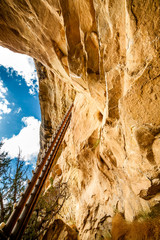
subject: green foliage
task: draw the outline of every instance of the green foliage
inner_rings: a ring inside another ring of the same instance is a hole
[[[15,169],[12,170],[11,173],[12,171],[10,182],[10,186],[9,197],[12,203],[17,203],[20,197],[20,195],[25,189],[25,183],[28,178],[27,177],[28,166],[26,166],[24,161],[23,161],[21,157],[21,153],[19,150],[19,153],[16,159],[12,160],[12,165],[14,160]]]
[[[50,180],[51,187],[52,185],[53,187],[53,182],[54,180],[52,176],[49,180]]]
[[[69,196],[68,190],[67,183],[57,183],[54,187],[52,183],[52,186],[44,193],[42,193],[37,203],[34,211],[29,222],[25,232],[22,239],[25,240],[32,240],[39,239],[39,238],[46,229],[48,229],[50,223],[55,215],[59,213],[64,203]]]
[[[7,157],[7,153],[3,152],[1,153],[0,154],[0,176],[3,177],[1,176],[5,177],[5,181],[7,177],[7,175],[6,177],[8,170],[9,166],[11,161],[10,158]],[[3,144],[4,143],[0,143],[0,149],[2,148]]]
[[[7,209],[4,203],[8,199],[8,195],[10,184],[10,171],[11,173],[10,167],[11,159],[7,157],[7,153],[3,152],[1,153],[0,154],[0,211],[0,222],[1,222],[5,221],[6,215],[8,211],[8,207]],[[4,144],[0,143],[0,151],[1,149],[3,145]]]
[[[17,158],[13,159],[8,158],[8,154],[4,152],[0,152],[0,181],[1,179],[0,186],[0,222],[4,221],[6,222],[11,213],[12,212],[14,203],[18,202],[21,192],[23,192],[25,187],[25,182],[27,179],[27,174],[28,168],[25,164],[21,157],[21,152],[19,151]],[[1,149],[4,143],[0,143],[0,151]]]
[[[157,203],[156,205],[152,207],[150,213],[149,211],[149,216],[152,218],[159,217],[160,215],[160,203]]]
[[[135,220],[138,220],[143,221],[155,218],[160,216],[160,203],[156,204],[156,205],[152,207],[150,212],[147,212],[143,211],[138,214],[135,218]]]

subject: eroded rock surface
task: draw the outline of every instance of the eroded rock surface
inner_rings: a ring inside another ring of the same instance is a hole
[[[71,229],[69,226],[64,223],[61,219],[56,219],[58,220],[55,220],[53,224],[51,224],[46,234],[44,235],[43,240],[49,240],[47,239],[54,240],[77,240],[77,234],[76,230]]]
[[[112,218],[116,210],[123,213],[127,220],[132,220],[140,211],[147,211],[160,201],[160,149],[160,29],[160,0],[122,0],[118,1],[108,0],[58,0],[33,0],[2,0],[0,4],[0,45],[9,48],[14,51],[27,54],[35,58],[39,75],[40,87],[40,100],[42,115],[41,142],[42,149],[46,140],[51,136],[71,102],[75,97],[72,119],[65,140],[64,148],[58,163],[61,167],[63,181],[67,181],[71,194],[62,211],[63,220],[70,225],[74,224],[79,232],[79,239],[85,240],[92,239],[109,239]]]

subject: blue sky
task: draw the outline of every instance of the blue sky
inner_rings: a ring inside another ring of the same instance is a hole
[[[10,157],[12,158],[16,157],[20,148],[22,152],[23,157],[26,162],[35,165],[37,156],[39,149],[39,140],[40,114],[40,109],[38,95],[38,82],[35,68],[33,59],[25,55],[14,53],[4,48],[0,47],[0,141],[4,141],[3,150],[8,152]]]

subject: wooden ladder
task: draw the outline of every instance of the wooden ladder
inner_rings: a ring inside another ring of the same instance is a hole
[[[3,229],[1,230],[0,231],[0,240],[20,240],[23,234],[28,222],[31,215],[37,202],[39,196],[41,192],[48,175],[52,167],[55,162],[56,156],[58,152],[60,146],[70,122],[72,112],[73,104],[72,104],[65,116],[53,139],[48,147],[48,149],[45,154],[45,155],[37,166],[35,171],[30,182],[28,184],[26,189],[14,210]]]

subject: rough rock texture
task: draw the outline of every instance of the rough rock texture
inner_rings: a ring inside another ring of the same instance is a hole
[[[47,239],[52,240],[76,240],[77,238],[77,233],[76,231],[72,229],[63,222],[62,220],[58,219],[57,220],[56,219],[52,225],[51,224],[48,230],[43,238],[43,240],[49,240]]]
[[[52,137],[55,132],[57,127],[61,122],[64,115],[71,104],[74,100],[75,96],[75,90],[71,88],[71,87],[61,80],[49,70],[40,63],[35,60],[35,63],[37,71],[39,82],[39,96],[41,111],[41,129],[40,133],[41,145],[41,151],[43,150],[46,145],[44,144]]]
[[[65,140],[65,147],[59,160],[62,171],[63,181],[68,181],[71,196],[66,202],[62,212],[66,223],[70,224],[74,223],[79,231],[79,239],[85,240],[92,239],[108,239],[111,223],[115,210],[123,212],[127,220],[132,220],[140,211],[149,211],[150,207],[154,205],[160,201],[160,118],[160,0],[102,0],[53,0],[2,0],[0,4],[0,45],[15,51],[27,54],[35,58],[40,80],[40,100],[42,112],[42,122],[41,137],[42,145],[50,137],[65,111],[76,94],[72,119]]]

